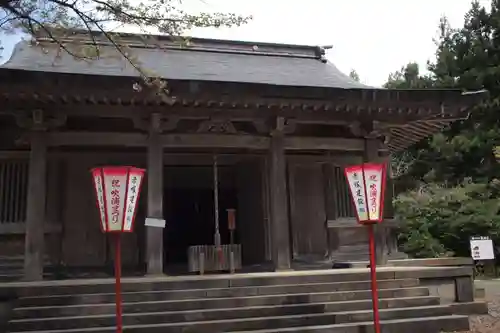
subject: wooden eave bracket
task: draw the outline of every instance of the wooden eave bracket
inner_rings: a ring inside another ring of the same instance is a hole
[[[168,132],[172,131],[176,129],[180,120],[178,117],[174,116],[165,117],[159,113],[153,113],[149,116],[144,116],[138,115],[131,117],[134,124],[134,127],[140,130],[151,132],[155,132],[159,133]]]
[[[269,132],[271,136],[276,136],[288,134],[292,134],[296,130],[297,122],[295,119],[291,118],[285,118],[279,116],[275,118],[274,122],[274,126],[270,127],[270,132]]]
[[[198,133],[216,133],[237,134],[238,132],[231,120],[225,117],[212,117],[209,119],[205,120],[200,123],[196,131]]]

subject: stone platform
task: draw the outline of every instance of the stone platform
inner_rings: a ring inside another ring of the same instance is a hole
[[[365,268],[335,270],[301,271],[175,277],[161,277],[123,278],[123,302],[125,332],[195,332],[211,333],[222,332],[326,332],[351,333],[372,332],[369,271]],[[384,333],[395,332],[401,333],[425,330],[430,333],[467,331],[469,327],[467,314],[487,311],[484,303],[474,302],[471,270],[463,267],[383,267],[378,270],[381,314]],[[86,279],[78,280],[6,283],[0,286],[0,293],[12,306],[6,332],[51,332],[56,333],[115,332],[114,279]],[[440,295],[432,295],[430,288],[422,284],[427,280],[454,282],[456,295],[454,302],[442,302]]]

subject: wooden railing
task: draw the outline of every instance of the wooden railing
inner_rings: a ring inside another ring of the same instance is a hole
[[[242,268],[241,248],[241,244],[223,244],[219,246],[211,245],[204,245],[190,246],[188,249],[188,268],[190,272],[199,272],[201,275],[207,272],[226,271],[233,272]]]

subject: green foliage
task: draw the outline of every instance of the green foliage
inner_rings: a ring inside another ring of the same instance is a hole
[[[500,224],[499,209],[500,197],[497,179],[500,179],[500,165],[496,162],[492,152],[495,146],[500,146],[500,1],[492,0],[490,9],[485,8],[474,2],[465,17],[463,27],[453,29],[446,18],[442,18],[439,24],[439,35],[436,41],[435,59],[428,64],[428,75],[421,75],[416,64],[411,63],[389,76],[386,88],[457,88],[465,91],[488,90],[490,94],[489,100],[473,109],[468,119],[455,122],[449,129],[417,144],[405,152],[392,157],[393,169],[404,170],[398,174],[397,185],[407,191],[399,195],[395,201],[395,207],[400,220],[407,222],[401,229],[400,240],[406,252],[418,257],[449,255],[469,256],[469,237],[476,235],[492,237],[496,244],[500,245]],[[406,190],[412,186],[413,190]]]
[[[420,69],[418,63],[408,63],[408,64],[400,69],[400,70],[390,74],[388,80],[384,86],[385,88],[400,89],[418,89],[431,88],[434,83],[430,76],[420,76]]]
[[[435,184],[423,186],[417,190],[413,190],[398,196],[396,200],[396,215],[405,221],[400,231],[399,237],[405,252],[415,257],[437,257],[446,255],[469,256],[469,240],[471,236],[490,236],[496,244],[500,244],[500,189],[499,182],[495,180],[489,183],[475,183],[468,181],[456,186],[449,188]]]

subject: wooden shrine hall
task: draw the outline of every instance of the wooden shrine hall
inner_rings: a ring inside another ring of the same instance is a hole
[[[44,268],[58,266],[81,271],[104,271],[113,256],[108,241],[101,232],[89,169],[103,165],[131,165],[147,168],[147,180],[140,199],[135,233],[124,236],[123,245],[124,268],[136,273],[161,274],[173,267],[183,267],[187,273],[188,247],[213,243],[216,219],[222,243],[229,243],[227,208],[236,210],[235,242],[241,246],[242,271],[256,267],[285,271],[299,264],[367,259],[368,247],[365,230],[356,224],[343,173],[344,166],[365,161],[389,161],[389,155],[441,130],[452,121],[465,118],[484,94],[447,90],[389,90],[370,87],[351,80],[327,60],[323,47],[199,39],[191,39],[189,46],[182,46],[165,37],[156,37],[154,46],[148,47],[138,35],[121,35],[142,68],[168,82],[169,98],[144,85],[137,72],[102,36],[96,35],[100,48],[99,59],[90,61],[73,57],[48,40],[35,45],[25,41],[17,44],[11,57],[0,69],[0,238],[0,256],[24,256],[24,279],[42,280]],[[389,185],[385,207],[386,222],[377,231],[377,260],[381,264],[398,255]],[[145,217],[165,219],[166,228],[144,226]],[[70,38],[86,38],[76,34]]]

